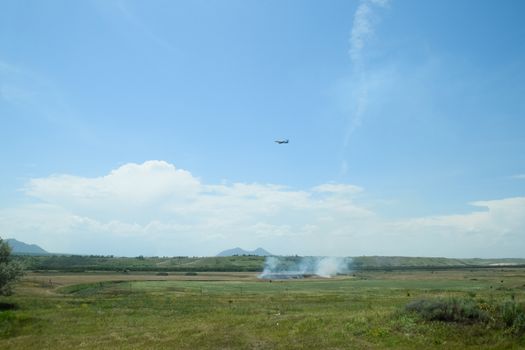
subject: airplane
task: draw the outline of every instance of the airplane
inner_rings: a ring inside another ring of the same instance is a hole
[[[287,139],[283,139],[285,140],[275,140],[276,143],[281,144],[288,144],[289,142],[289,140]]]

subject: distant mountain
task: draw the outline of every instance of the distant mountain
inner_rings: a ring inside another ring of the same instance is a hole
[[[225,250],[219,253],[217,256],[238,256],[247,255],[266,256],[270,256],[274,254],[272,254],[262,248],[258,248],[252,251],[248,251],[238,247],[231,249]]]
[[[7,239],[4,241],[8,243],[8,244],[12,249],[12,253],[15,254],[41,255],[48,255],[49,253],[36,244],[29,244],[19,241],[15,239]]]

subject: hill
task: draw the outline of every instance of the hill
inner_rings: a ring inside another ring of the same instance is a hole
[[[15,239],[5,239],[6,243],[11,247],[13,255],[14,254],[20,254],[25,255],[23,254],[32,255],[48,255],[49,253],[39,246],[35,244],[29,244],[19,241]]]
[[[252,251],[248,251],[238,247],[231,249],[225,250],[216,255],[219,256],[241,256],[245,255],[262,256],[270,256],[274,254],[272,254],[262,248],[258,248]]]

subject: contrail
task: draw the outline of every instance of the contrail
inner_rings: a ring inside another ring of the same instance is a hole
[[[361,53],[367,42],[372,36],[374,32],[374,7],[386,7],[390,0],[361,0],[355,13],[350,36],[350,48],[349,53],[352,60],[354,62],[358,61],[361,57]]]
[[[371,40],[374,34],[374,29],[378,19],[375,11],[379,8],[384,8],[388,6],[390,0],[361,0],[353,16],[353,22],[350,34],[349,43],[350,45],[348,53],[352,64],[353,75],[357,83],[357,87],[352,95],[354,106],[349,121],[343,143],[343,151],[348,146],[349,140],[351,135],[360,125],[367,108],[368,102],[368,89],[367,85],[366,72],[363,55],[368,42]],[[342,171],[346,172],[347,165],[344,161],[342,164]]]

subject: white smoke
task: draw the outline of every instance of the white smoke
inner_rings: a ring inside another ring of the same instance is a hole
[[[259,276],[259,278],[268,279],[272,279],[301,278],[308,275],[313,275],[328,278],[341,274],[348,274],[352,269],[352,258],[346,257],[278,257],[272,256],[266,258],[263,272]]]
[[[348,272],[348,262],[343,258],[326,257],[320,259],[317,264],[317,268],[315,274],[321,277],[331,277],[339,274]]]

